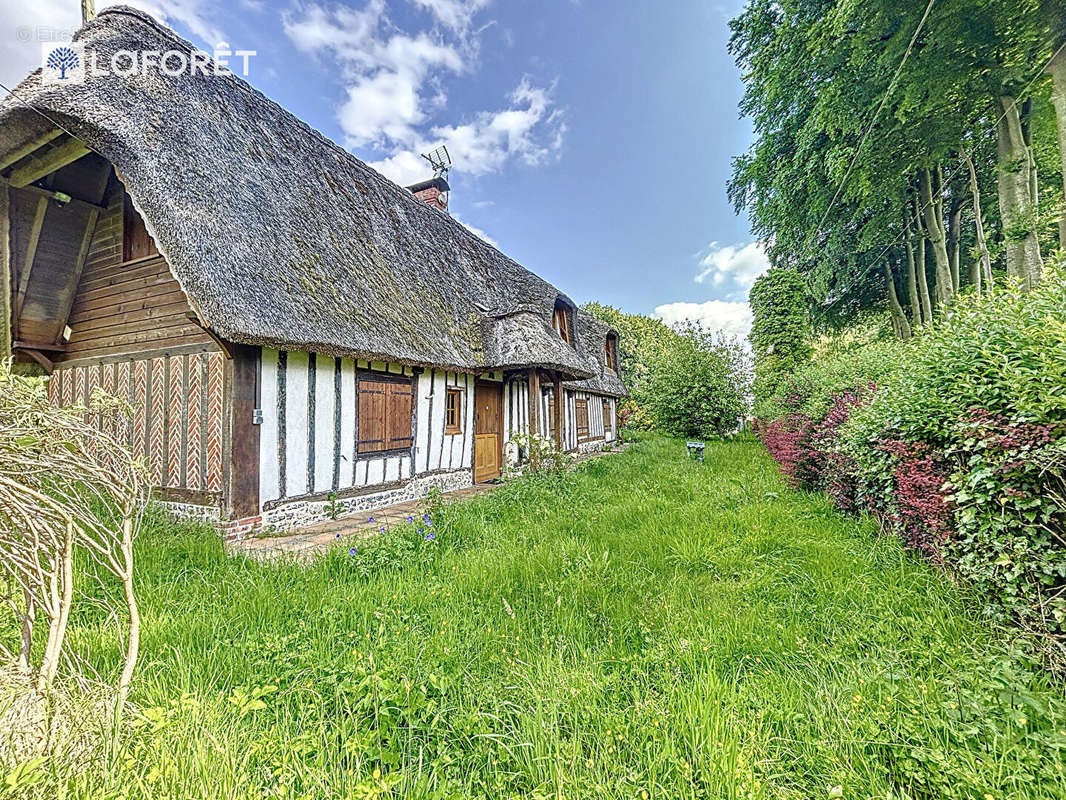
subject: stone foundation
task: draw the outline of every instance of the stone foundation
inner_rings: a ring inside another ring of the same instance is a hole
[[[221,524],[221,511],[217,506],[213,506],[162,500],[154,500],[164,509],[173,516],[179,519],[208,523],[216,525]]]
[[[335,503],[337,518],[426,497],[431,489],[436,488],[444,493],[472,486],[472,472],[468,469],[413,477],[402,486],[346,498],[338,498]],[[330,502],[321,500],[295,500],[263,511],[262,516],[229,523],[224,535],[227,541],[242,539],[259,532],[276,533],[326,521],[332,518]]]

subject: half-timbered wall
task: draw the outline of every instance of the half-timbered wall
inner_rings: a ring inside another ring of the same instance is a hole
[[[607,429],[605,425],[603,404],[604,396],[587,392],[565,390],[564,415],[564,442],[566,450],[586,450],[598,448],[601,443],[614,441],[617,437],[616,428]],[[580,398],[586,401],[588,412],[588,437],[579,439],[577,425],[577,402]],[[607,398],[610,404],[612,420],[616,412],[616,401],[612,398]]]
[[[504,382],[503,395],[503,420],[504,444],[512,438],[515,434],[528,432],[529,424],[529,382],[525,377],[514,377]]]
[[[400,365],[263,349],[261,366],[260,497],[266,526],[287,527],[320,518],[332,493],[342,514],[366,506],[421,495],[431,484],[454,489],[472,482],[474,407],[474,376],[437,369],[418,370]],[[384,377],[413,381],[414,399],[412,412],[413,442],[404,451],[358,452],[359,418],[358,389],[360,376],[369,380]],[[461,390],[461,432],[445,435],[445,395],[449,388]],[[413,479],[427,476],[442,478],[424,486]]]
[[[71,366],[59,365],[49,380],[50,401],[58,405],[88,405],[96,388],[129,401],[133,410],[132,418],[127,424],[109,420],[101,424],[120,427],[111,431],[144,458],[149,470],[150,482],[162,499],[186,505],[220,507],[223,487],[224,397],[225,386],[222,353],[217,351],[159,355]]]

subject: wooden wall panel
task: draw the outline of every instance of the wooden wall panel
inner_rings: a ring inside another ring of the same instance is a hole
[[[57,355],[57,361],[131,354],[165,348],[171,349],[187,345],[214,345],[210,337],[187,317],[190,306],[164,259],[160,255],[126,263],[122,262],[123,203],[119,191],[98,219],[72,306],[68,324],[72,331],[65,353]]]
[[[107,420],[107,432],[130,446],[148,467],[153,488],[201,493],[212,503],[221,498],[223,466],[223,354],[215,351],[165,355],[123,361],[64,366],[58,365],[50,379],[49,394],[52,401],[68,405],[84,403],[95,387],[129,401],[133,408],[131,421]]]

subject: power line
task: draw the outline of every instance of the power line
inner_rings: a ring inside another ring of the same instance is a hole
[[[1064,41],[1036,71],[1031,78],[1018,94],[1015,104],[1023,98],[1026,93],[1044,72],[1047,66],[1066,46]],[[872,259],[875,264],[893,247],[905,239],[906,232],[904,231],[899,234]],[[955,167],[942,182],[941,191],[944,183],[950,182],[963,168],[961,164]],[[858,284],[852,285],[849,289],[825,308],[830,309],[845,298]],[[915,216],[919,216],[929,208],[930,204],[924,204],[919,207]],[[1001,122],[1008,112],[1004,111],[995,121],[995,128]],[[871,268],[869,266],[863,274],[863,278],[868,274]],[[995,101],[988,101],[991,106]]]
[[[935,0],[930,0],[918,24],[913,33],[903,56],[872,117],[869,122],[853,155],[845,174],[839,183],[828,207],[817,225],[811,230],[803,249],[806,256],[812,240],[825,222],[832,210],[843,188],[853,169],[859,155],[898,80],[899,76],[934,5]]]
[[[47,121],[53,126],[67,134],[72,138],[82,142],[88,150],[108,160],[106,156],[98,151],[87,142],[31,104],[27,101],[20,97],[11,89],[0,81],[0,87],[10,96],[27,108],[35,113]]]

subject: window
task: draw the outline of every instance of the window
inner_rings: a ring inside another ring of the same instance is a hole
[[[617,337],[613,334],[608,334],[605,341],[605,365],[609,368],[617,372]]]
[[[445,406],[445,434],[456,434],[461,433],[461,411],[462,389],[449,389],[446,391]]]
[[[410,448],[413,442],[412,404],[413,396],[412,382],[365,377],[359,379],[358,404],[358,453],[370,453],[390,451]]]
[[[605,434],[613,429],[613,423],[611,413],[611,401],[605,397],[602,401],[603,420],[604,430]]]
[[[552,327],[559,334],[562,339],[568,343],[572,343],[570,324],[569,313],[565,305],[557,303],[553,314]]]
[[[580,398],[575,401],[575,424],[578,443],[588,442],[590,438],[588,403],[587,399]]]
[[[154,255],[158,253],[155,242],[148,233],[143,220],[133,206],[130,198],[127,193],[124,197],[123,241],[123,261],[130,261]]]

